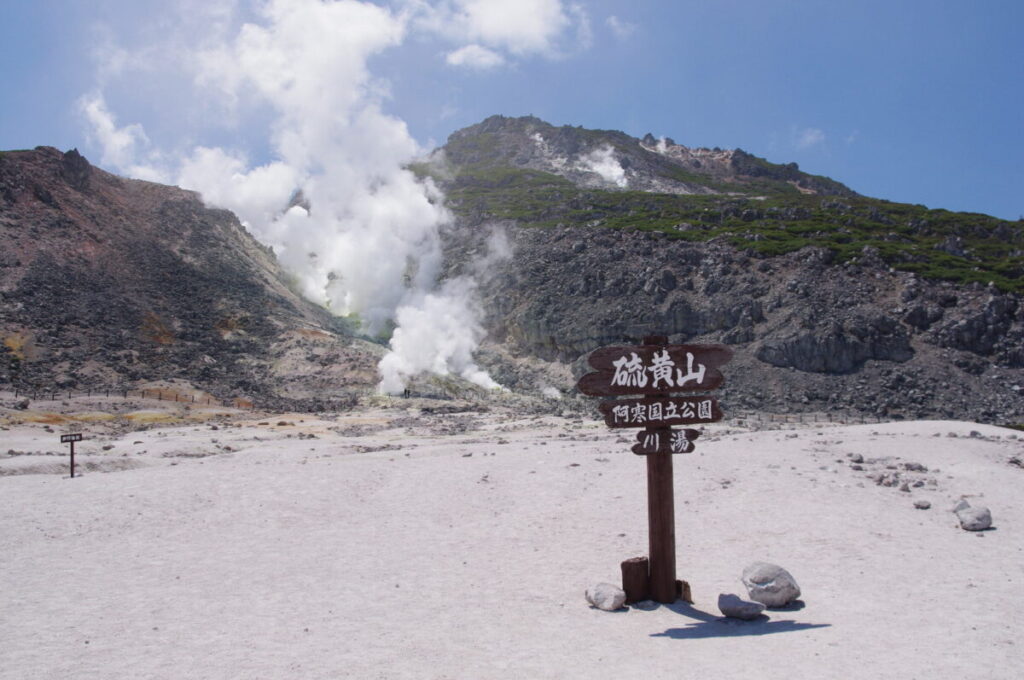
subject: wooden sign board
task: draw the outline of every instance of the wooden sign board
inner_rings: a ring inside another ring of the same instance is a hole
[[[725,346],[717,345],[643,345],[639,346],[604,347],[590,353],[589,365],[597,371],[586,374],[578,381],[578,390],[589,396],[651,395],[695,391],[708,391],[720,386],[724,379],[719,367],[732,359],[732,351]]]
[[[660,453],[671,454],[683,454],[692,452],[694,448],[693,440],[699,437],[700,432],[689,428],[681,430],[668,428],[644,430],[637,433],[638,443],[631,448],[635,455],[651,455]]]
[[[598,408],[605,418],[606,425],[611,428],[662,428],[670,426],[717,422],[723,417],[716,398],[708,396],[702,397],[672,397],[614,400],[606,400],[600,403]]]

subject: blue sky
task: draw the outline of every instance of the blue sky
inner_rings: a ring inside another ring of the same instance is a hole
[[[388,117],[403,122],[421,147],[443,142],[450,132],[494,114],[535,115],[550,122],[666,136],[689,146],[739,147],[778,163],[797,161],[805,171],[830,176],[865,194],[896,201],[991,214],[1011,220],[1024,216],[1024,4],[1018,0],[842,2],[828,0],[592,1],[396,0],[376,3],[401,24],[401,35],[381,34],[335,81],[359,88],[361,101],[373,100]],[[243,23],[268,24],[259,4],[242,1],[0,0],[0,67],[5,93],[0,109],[0,150],[45,145],[79,149],[96,163],[123,174],[141,174],[200,145],[235,150],[253,166],[280,156],[280,118],[267,102],[247,101],[245,87],[231,89],[222,63],[205,89],[195,89],[196,72],[184,55],[215,52],[218,44],[236,40]],[[106,137],[98,127],[106,119],[121,136]],[[278,0],[280,7],[308,5],[315,0]],[[534,16],[514,16],[510,7],[520,7]],[[91,119],[82,102],[96,102]],[[175,181],[177,173],[153,175]]]

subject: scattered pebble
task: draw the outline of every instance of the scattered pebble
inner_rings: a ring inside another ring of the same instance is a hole
[[[965,505],[967,507],[961,507],[955,512],[958,518],[962,529],[969,531],[982,531],[991,527],[992,523],[991,511],[986,507]]]

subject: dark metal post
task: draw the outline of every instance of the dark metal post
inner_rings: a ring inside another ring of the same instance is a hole
[[[70,474],[71,478],[75,478],[75,442],[71,440],[70,445]]]

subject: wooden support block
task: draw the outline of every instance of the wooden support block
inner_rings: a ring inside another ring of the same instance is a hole
[[[690,585],[686,580],[676,580],[676,588],[677,598],[682,600],[687,603],[693,605],[693,600]]]
[[[636,557],[625,560],[621,564],[623,590],[626,594],[626,603],[630,604],[640,601],[650,599],[649,562],[648,557]]]

